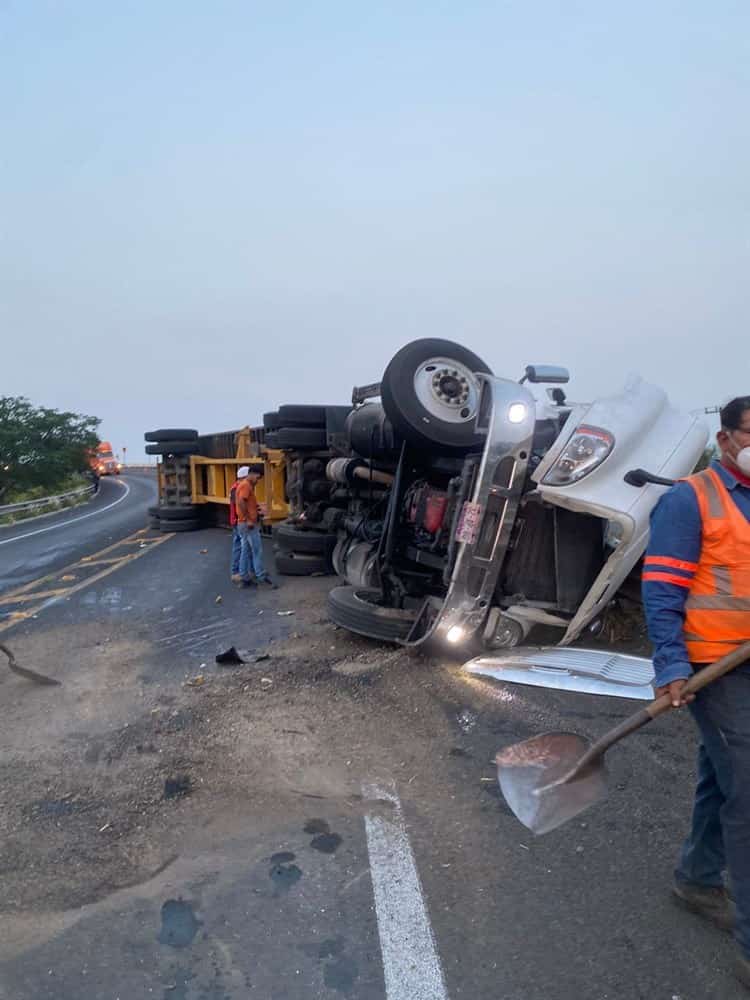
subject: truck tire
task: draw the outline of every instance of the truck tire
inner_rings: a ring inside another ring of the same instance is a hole
[[[144,441],[149,442],[174,441],[197,441],[198,437],[198,430],[179,428],[177,429],[161,429],[144,434]]]
[[[333,623],[358,634],[381,641],[404,642],[418,616],[418,611],[383,607],[376,602],[382,597],[379,591],[347,586],[335,587],[329,594],[327,604],[328,616]]]
[[[160,529],[161,523],[160,518],[156,515],[149,514],[148,519],[148,527],[156,530]]]
[[[279,419],[279,426],[286,427],[307,427],[326,428],[326,407],[322,405],[285,404],[279,407],[278,413]]]
[[[482,359],[462,346],[450,341],[434,338],[425,338],[409,343],[393,357],[386,369],[381,382],[381,397],[384,410],[394,427],[408,442],[416,447],[459,453],[481,447],[483,437],[474,432],[474,422],[479,407],[480,385],[475,373],[481,372],[491,374],[491,370]]]
[[[322,501],[329,499],[333,484],[327,480],[313,480],[309,481],[305,480],[303,484],[302,494],[304,499],[311,502]]]
[[[321,556],[309,554],[299,554],[279,551],[275,551],[275,563],[277,572],[281,575],[292,576],[309,576],[315,574],[328,575],[332,572],[329,561]]]
[[[201,526],[199,518],[189,518],[191,519],[173,520],[166,521],[160,519],[160,529],[163,533],[184,532],[196,530]]]
[[[280,420],[278,411],[271,412],[263,413],[263,426],[266,431],[272,431],[277,430],[280,426]]]
[[[330,556],[338,539],[336,534],[302,529],[286,523],[280,523],[274,530],[273,534],[274,544],[280,552],[317,555],[326,558]]]
[[[200,505],[189,504],[182,506],[162,506],[158,508],[159,516],[161,520],[167,521],[175,521],[198,518],[200,511]]]
[[[145,448],[146,454],[153,455],[182,455],[193,454],[198,451],[198,446],[197,441],[164,440],[153,444],[147,444]]]
[[[310,428],[298,428],[284,427],[276,431],[266,433],[266,446],[273,449],[288,450],[317,450],[324,449],[327,444],[326,432],[322,429]]]

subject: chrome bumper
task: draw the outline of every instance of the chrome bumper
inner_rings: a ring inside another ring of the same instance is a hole
[[[486,433],[486,443],[469,501],[464,503],[454,529],[460,534],[453,570],[445,599],[436,614],[430,598],[426,603],[405,644],[418,646],[432,637],[457,642],[483,628],[510,539],[524,485],[535,426],[535,399],[521,384],[481,374],[482,394],[477,421],[477,430]],[[525,416],[514,424],[509,419],[510,407],[519,403],[525,406]],[[476,524],[466,528],[474,513],[478,514]]]

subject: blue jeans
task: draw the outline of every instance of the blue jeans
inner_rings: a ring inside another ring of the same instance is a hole
[[[239,575],[241,548],[241,541],[239,531],[239,525],[234,525],[232,529],[231,569],[231,575]]]
[[[262,580],[266,578],[267,574],[264,567],[262,537],[258,526],[240,522],[237,526],[241,546],[239,572],[244,580],[248,580],[254,575],[257,580]]]
[[[699,728],[701,740],[698,757],[698,776],[691,830],[683,848],[675,875],[677,879],[709,886],[722,886],[722,871],[727,868],[737,910],[736,937],[745,956],[750,959],[750,663],[746,663],[699,692],[689,708]]]

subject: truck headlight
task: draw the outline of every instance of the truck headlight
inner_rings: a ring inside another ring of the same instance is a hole
[[[541,481],[546,485],[564,486],[576,483],[600,465],[610,454],[614,445],[614,438],[608,431],[594,426],[580,425],[560,455]]]
[[[508,410],[508,418],[511,423],[516,424],[522,423],[526,418],[528,414],[528,408],[525,403],[519,402],[511,404]]]

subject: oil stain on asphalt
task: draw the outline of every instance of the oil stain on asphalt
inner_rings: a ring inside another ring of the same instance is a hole
[[[305,825],[303,829],[306,834],[314,835],[310,845],[313,849],[325,854],[333,854],[342,842],[341,836],[336,833],[331,832],[329,824],[323,819],[314,818],[309,820]]]
[[[287,891],[301,879],[303,873],[298,866],[287,861],[278,861],[273,863],[269,872],[269,876],[275,887],[278,893]],[[281,852],[281,856],[287,858],[291,861],[295,856],[289,852]],[[272,862],[280,855],[273,855]]]
[[[160,943],[179,949],[189,947],[202,924],[195,916],[191,903],[179,899],[177,900],[169,900],[164,903],[161,910],[161,927],[158,939]]]

